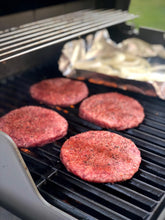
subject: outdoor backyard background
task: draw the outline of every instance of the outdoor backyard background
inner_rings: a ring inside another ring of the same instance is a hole
[[[134,22],[135,26],[144,26],[162,30],[165,31],[165,0],[131,0],[129,10],[131,13],[138,14],[139,16],[139,18],[134,19]]]

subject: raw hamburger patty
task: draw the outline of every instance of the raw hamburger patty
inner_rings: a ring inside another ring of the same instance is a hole
[[[85,83],[83,82],[65,78],[55,78],[51,79],[47,79],[35,84],[30,87],[30,93],[33,98],[43,103],[53,106],[58,105],[64,107],[76,104],[88,96],[88,89]]]
[[[67,170],[78,176],[84,180],[99,183],[110,182],[112,183],[129,179],[138,171],[141,160],[140,152],[134,143],[129,139],[123,137],[114,133],[107,131],[89,131],[74,136],[67,140],[62,146],[61,151],[60,157],[62,162],[65,166]]]
[[[139,102],[132,98],[115,92],[110,92],[112,93],[105,93],[94,95],[84,100],[81,104],[79,110],[79,116],[84,119],[91,122],[104,128],[110,128],[118,130],[123,130],[128,128],[132,128],[137,126],[143,121],[144,117],[144,112],[143,108]]]
[[[51,110],[45,108],[34,106],[26,106],[12,111],[0,118],[0,130],[1,130],[9,135],[14,141],[18,147],[27,147],[42,146],[48,143],[50,143],[65,136],[67,132],[68,124],[66,120],[61,116],[57,113]]]

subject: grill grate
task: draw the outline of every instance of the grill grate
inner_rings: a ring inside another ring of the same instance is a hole
[[[19,26],[20,27],[13,28],[9,30],[5,30],[4,32],[0,33],[0,63],[5,61],[24,54],[52,45],[81,36],[81,35],[90,33],[94,31],[127,21],[138,17],[125,11],[109,9],[111,10],[99,10],[83,10],[74,12],[59,16],[54,17],[47,19],[42,20]]]
[[[90,91],[90,95],[97,93],[111,91],[118,91],[135,98],[144,106],[146,117],[144,121],[138,128],[130,129],[123,131],[115,131],[115,132],[133,140],[141,151],[142,157],[142,162],[139,170],[131,180],[120,183],[110,184],[98,184],[85,182],[67,171],[60,161],[59,156],[61,147],[64,141],[72,135],[92,129],[101,130],[102,128],[79,118],[77,114],[79,105],[73,106],[63,109],[58,107],[53,108],[68,120],[69,124],[69,130],[66,137],[53,143],[41,148],[37,148],[21,149],[21,153],[40,192],[47,201],[64,211],[79,219],[134,219],[155,219],[160,212],[165,202],[165,165],[164,161],[165,155],[165,121],[164,119],[165,115],[164,110],[165,106],[165,102],[159,99],[145,96],[131,92],[118,90],[118,89],[107,87],[103,85],[97,85],[86,81]],[[36,101],[31,98],[28,92],[30,85],[45,78],[45,71],[47,74],[46,78],[54,77],[54,74],[44,69],[38,74],[33,72],[9,77],[0,81],[0,114],[1,116],[13,109],[26,105],[39,105]]]

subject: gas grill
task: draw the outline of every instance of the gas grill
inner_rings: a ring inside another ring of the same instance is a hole
[[[65,108],[57,107],[51,108],[32,99],[29,93],[29,89],[31,85],[44,79],[62,76],[58,69],[58,59],[61,53],[62,46],[69,40],[91,33],[106,27],[111,34],[112,39],[116,41],[132,36],[136,36],[133,28],[125,24],[126,21],[137,17],[120,9],[127,9],[129,1],[123,5],[122,1],[117,1],[109,3],[108,1],[91,1],[91,4],[87,1],[76,1],[65,4],[56,6],[54,11],[58,12],[58,16],[43,19],[41,11],[38,14],[38,20],[29,23],[6,29],[0,32],[0,107],[0,117],[12,110],[27,105],[32,105],[41,106],[52,109],[67,119],[69,126],[68,133],[64,138],[40,148],[21,148],[18,150],[12,140],[4,134],[0,132],[0,143],[2,150],[0,156],[0,169],[2,174],[0,182],[0,205],[12,212],[22,219],[114,219],[133,219],[152,220],[156,219],[162,211],[165,205],[165,110],[165,101],[155,97],[150,97],[137,93],[107,86],[103,82],[100,84],[95,84],[90,78],[83,81],[87,84],[89,91],[89,96],[94,94],[115,91],[127,95],[136,99],[143,105],[146,117],[139,127],[122,131],[116,131],[108,130],[114,132],[132,140],[141,151],[142,161],[139,171],[135,174],[133,178],[127,181],[113,184],[109,183],[103,184],[90,183],[82,180],[67,171],[61,162],[59,156],[61,147],[65,140],[76,134],[90,130],[106,130],[82,119],[78,117],[78,112],[79,104]],[[138,36],[147,41],[153,43],[157,42],[164,45],[163,32],[142,28],[139,31]],[[60,7],[65,7],[65,15],[61,15],[64,11],[60,12]]]

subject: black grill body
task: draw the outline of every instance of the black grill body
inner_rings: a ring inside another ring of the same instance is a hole
[[[61,147],[65,140],[76,134],[90,130],[105,130],[100,127],[79,118],[78,113],[79,104],[68,108],[58,108],[60,107],[51,108],[56,111],[67,119],[69,124],[69,128],[67,136],[62,139],[43,147],[37,148],[19,149],[27,165],[39,191],[48,202],[74,217],[81,219],[151,219],[155,220],[162,210],[165,204],[165,112],[165,102],[157,98],[150,97],[135,93],[105,86],[106,85],[97,85],[85,80],[90,92],[89,95],[107,92],[116,91],[134,98],[138,100],[144,108],[146,117],[143,122],[139,127],[122,131],[115,131],[109,130],[131,139],[141,151],[142,161],[139,170],[132,179],[124,182],[112,184],[98,184],[86,182],[80,179],[67,171],[60,161],[59,155]],[[2,79],[0,83],[0,117],[13,109],[26,105],[35,105],[50,108],[37,102],[30,97],[29,90],[31,85],[45,78],[50,78],[61,75],[58,70],[54,70],[50,67],[38,68],[19,74]]]

